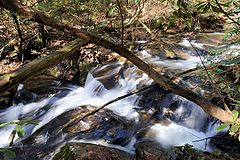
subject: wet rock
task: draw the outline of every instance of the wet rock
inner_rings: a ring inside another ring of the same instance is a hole
[[[127,145],[131,140],[135,132],[132,122],[121,118],[116,115],[110,111],[101,111],[85,118],[83,121],[77,121],[82,117],[90,111],[95,108],[92,106],[82,106],[77,109],[72,110],[65,113],[57,117],[41,128],[32,135],[26,139],[21,142],[24,144],[24,150],[21,144],[16,143],[14,147],[19,160],[26,158],[29,159],[49,159],[58,147],[64,143],[73,140],[77,141],[86,140],[90,140],[92,141],[101,139],[104,144],[114,144],[118,145],[123,146]],[[68,123],[72,121],[74,123]]]
[[[163,117],[166,117],[178,124],[189,128],[204,132],[205,131],[206,131],[209,125],[212,120],[210,116],[205,113],[199,106],[192,102],[180,96],[176,95],[172,93],[169,93],[164,96],[160,102],[161,106],[159,106],[159,114],[162,114]],[[195,120],[194,117],[199,117],[198,120]]]
[[[164,59],[185,60],[189,58],[190,58],[189,49],[187,48],[185,48],[178,44],[180,40],[179,37],[176,37],[172,38],[164,38],[159,42],[157,42],[155,41],[144,44],[143,49],[144,49],[150,53],[151,55],[160,57],[160,59]]]
[[[221,33],[197,33],[195,39],[196,39],[196,43],[200,43],[208,45],[214,45],[214,46],[223,44],[224,42],[224,38],[225,34]]]
[[[41,73],[32,77],[29,77],[24,83],[24,85],[25,89],[29,91],[35,93],[33,94],[44,95],[52,94],[57,92],[59,88],[58,88],[61,84],[60,80],[59,82],[55,75],[51,75],[53,74],[49,72],[51,71],[46,71],[45,73]]]
[[[36,100],[37,96],[36,94],[32,93],[29,91],[25,89],[23,84],[19,84],[13,100],[13,104],[18,104],[20,103],[25,104],[33,102]]]
[[[151,120],[148,124],[147,126],[146,123],[144,128],[144,126],[140,129],[138,130],[136,138],[137,138],[137,142],[139,143],[140,142],[147,142],[151,141],[149,142],[155,141],[157,136],[159,132],[160,131],[158,131],[154,129],[151,128],[156,124],[156,121],[159,125],[160,124],[164,126],[167,126],[171,124],[172,122],[170,120],[166,119],[158,120],[158,123],[156,117],[155,119],[151,119]],[[157,146],[163,146],[156,141]]]
[[[160,86],[156,86],[148,89],[140,95],[138,102],[138,106],[142,109],[146,111],[151,110],[149,109],[154,109],[158,110],[158,109],[161,104],[160,105],[160,100],[161,100],[164,94],[166,94],[166,93]]]
[[[120,76],[121,79],[122,70],[122,66],[121,63],[117,62],[112,62],[106,65],[100,65],[95,68],[91,70],[91,74],[99,81],[108,89],[110,89],[117,85]]]
[[[229,135],[225,134],[227,135],[220,136],[216,136],[212,138],[211,138],[210,142],[217,148],[222,151],[226,153],[234,154],[235,153],[240,153],[240,141],[238,139],[234,138]]]
[[[161,147],[158,143],[151,141],[143,141],[145,142],[141,142],[136,145],[136,159],[139,160],[188,160],[201,160],[199,159],[208,160],[214,160],[212,159],[221,160],[227,160],[225,159],[231,160],[235,160],[239,159],[239,157],[238,153],[234,154],[227,154],[218,150],[217,150],[212,153],[208,153],[199,151],[200,150],[193,149],[191,145],[186,145],[178,147],[164,148]]]
[[[133,125],[134,127],[134,122],[129,121],[116,115],[110,111],[106,111],[104,112],[100,112],[86,118],[82,121],[78,122],[73,125],[69,126],[64,129],[64,133],[68,134],[69,135],[76,135],[74,139],[89,139],[96,140],[101,139],[105,141],[110,144],[125,145],[126,145],[130,142],[131,138],[134,134],[135,131]],[[84,124],[86,126],[87,124],[88,128],[89,129],[83,130],[83,128]]]
[[[54,156],[53,160],[62,160],[66,159],[71,160],[113,160],[133,160],[134,158],[134,156],[120,150],[112,148],[110,148],[98,145],[91,144],[77,143],[68,143],[63,147],[62,147],[58,153]]]
[[[136,145],[136,159],[139,160],[160,160],[175,159],[174,156],[168,155],[168,154],[158,143],[150,141],[144,141],[146,142],[141,142]]]

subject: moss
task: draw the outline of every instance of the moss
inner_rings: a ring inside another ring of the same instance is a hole
[[[60,151],[53,157],[53,160],[74,160],[73,152],[71,147],[68,145],[64,145],[66,146],[61,147]]]

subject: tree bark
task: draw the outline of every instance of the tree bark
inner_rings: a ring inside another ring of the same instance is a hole
[[[0,95],[4,94],[4,92],[13,88],[17,86],[17,85],[25,80],[31,76],[35,75],[40,73],[48,68],[49,68],[69,57],[77,53],[76,51],[82,46],[87,44],[87,42],[83,40],[77,39],[64,47],[45,57],[33,60],[33,61],[25,65],[15,72],[6,74],[0,77]]]
[[[47,16],[40,12],[29,7],[23,5],[19,3],[14,0],[0,0],[0,7],[6,9],[10,11],[15,12],[28,18],[33,21],[41,23],[48,26],[52,27],[70,34],[75,35],[84,40],[102,46],[115,52],[124,57],[130,61],[147,74],[161,86],[165,89],[169,91],[179,95],[199,105],[205,112],[214,117],[224,122],[232,122],[232,114],[226,111],[211,103],[210,101],[188,89],[174,83],[170,80],[160,74],[146,63],[144,62],[134,54],[125,48],[121,45],[117,45],[105,39],[99,37],[88,32],[81,30],[76,27],[61,23]],[[0,88],[2,88],[1,84]]]

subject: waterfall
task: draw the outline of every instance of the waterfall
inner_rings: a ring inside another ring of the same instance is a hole
[[[146,76],[140,77],[138,80],[133,77],[125,77],[131,79],[119,79],[119,85],[111,89],[106,89],[102,83],[95,78],[93,76],[90,72],[87,77],[86,82],[84,87],[73,85],[68,85],[68,94],[62,98],[61,90],[58,94],[46,98],[37,102],[30,103],[25,105],[21,104],[21,103],[10,107],[5,110],[2,110],[0,114],[0,118],[2,122],[7,122],[23,118],[30,116],[32,120],[39,120],[39,124],[35,126],[33,125],[28,125],[25,127],[26,133],[26,138],[35,132],[56,117],[68,111],[81,106],[88,105],[95,106],[93,107],[97,108],[112,100],[116,98],[124,95],[135,89],[136,89],[137,82],[141,79],[146,79]],[[138,113],[132,108],[136,108],[135,103],[138,97],[135,95],[109,105],[107,108],[117,114],[125,117],[129,119],[133,119],[138,120]],[[5,147],[9,143],[8,139],[11,133],[16,125],[9,125],[0,129],[0,135],[4,135],[3,140],[0,141],[0,147]],[[66,89],[62,91],[66,92]],[[15,140],[18,138],[16,136]]]
[[[26,131],[25,140],[27,138],[50,122],[50,121],[66,112],[83,106],[90,105],[93,107],[88,110],[92,110],[100,107],[110,101],[126,94],[140,87],[144,85],[148,85],[153,82],[146,74],[142,74],[136,67],[132,67],[122,70],[123,64],[118,62],[98,67],[91,71],[88,75],[84,86],[70,85],[62,89],[57,93],[49,96],[38,101],[29,103],[25,105],[20,103],[0,111],[0,117],[1,123],[26,118],[33,120],[39,120],[39,125],[32,125],[28,124],[24,128]],[[212,136],[216,134],[211,123],[213,122],[210,117],[197,105],[179,96],[170,93],[164,96],[159,107],[161,116],[162,116],[169,120],[169,124],[165,125],[160,122],[156,122],[151,126],[147,127],[150,129],[147,131],[153,133],[151,139],[157,141],[164,147],[177,146],[188,143],[199,149],[210,151],[212,147],[207,144],[207,148],[205,141],[199,141],[205,138]],[[138,95],[133,95],[129,97],[115,102],[107,106],[106,109],[110,110],[115,114],[128,120],[133,120],[136,125],[142,123],[139,117],[141,116],[138,111]],[[163,61],[159,60],[159,58],[150,56],[145,51],[140,53],[141,59],[148,58],[152,64],[160,64],[171,69],[177,69],[181,68],[183,70],[192,68],[200,62],[194,59],[190,59],[188,66],[186,63],[189,60]],[[9,143],[8,139],[16,124],[12,124],[0,128],[1,141],[0,142],[0,147],[7,147]],[[134,143],[138,141],[134,135],[125,149],[133,150]],[[48,131],[40,139],[46,143],[47,143],[44,139],[48,138]],[[14,140],[16,143],[22,140],[16,136]],[[77,140],[82,141],[86,142],[86,140]]]

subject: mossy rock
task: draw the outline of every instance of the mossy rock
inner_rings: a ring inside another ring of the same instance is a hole
[[[58,153],[54,156],[53,160],[66,160],[64,159],[73,160],[74,158],[73,151],[71,147],[69,146],[71,145],[66,145],[62,147]]]
[[[117,149],[105,147],[105,146],[91,144],[79,143],[67,143],[66,145],[62,147],[58,153],[54,156],[53,160],[114,160],[132,160],[134,159],[133,155]]]

